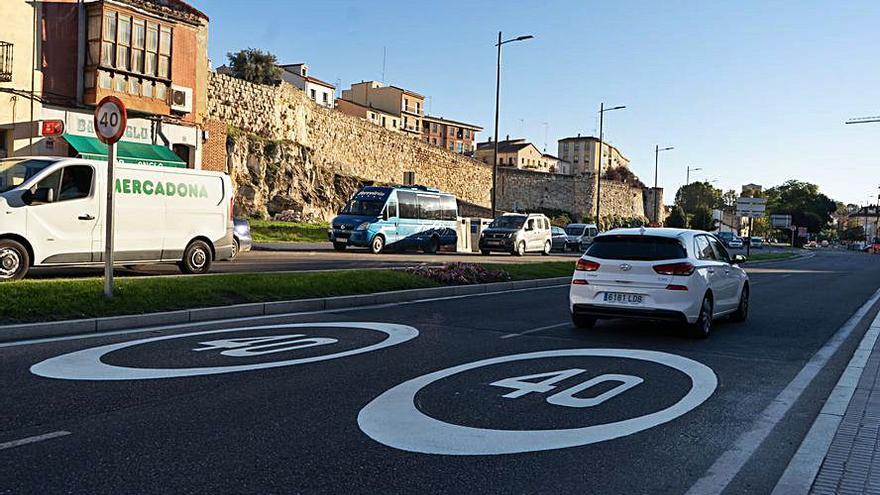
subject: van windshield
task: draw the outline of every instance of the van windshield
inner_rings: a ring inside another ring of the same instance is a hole
[[[24,159],[17,158],[0,160],[0,193],[11,190],[20,185],[47,167],[54,163],[54,160]]]
[[[492,228],[519,229],[523,226],[526,218],[525,216],[502,216],[497,218],[491,223],[489,227]]]
[[[386,201],[367,200],[359,199],[355,197],[347,204],[342,213],[347,214],[361,216],[379,216]]]
[[[570,226],[565,229],[565,230],[568,235],[577,236],[579,236],[585,233],[586,227],[584,226]]]

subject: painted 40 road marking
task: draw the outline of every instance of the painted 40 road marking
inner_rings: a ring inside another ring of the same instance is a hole
[[[555,405],[576,408],[584,408],[597,406],[610,399],[617,396],[642,383],[643,379],[634,375],[612,374],[603,374],[566,389],[546,398],[546,402]],[[583,369],[574,368],[565,370],[508,378],[491,383],[490,385],[514,389],[517,390],[501,397],[515,399],[531,393],[546,393],[556,388],[557,383],[587,371]],[[618,385],[594,397],[584,398],[575,397],[575,395],[605,382],[618,382]],[[549,377],[550,378],[536,383],[528,380]]]

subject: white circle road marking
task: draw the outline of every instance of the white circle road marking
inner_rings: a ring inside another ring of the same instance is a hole
[[[32,366],[29,371],[41,377],[74,380],[129,380],[154,379],[219,374],[282,367],[334,359],[386,348],[415,338],[419,333],[417,329],[409,326],[387,323],[365,322],[316,322],[312,323],[298,323],[213,330],[142,339],[81,350],[48,359]],[[272,362],[255,363],[244,365],[192,368],[133,368],[106,364],[100,360],[104,355],[122,349],[159,341],[202,335],[270,329],[289,328],[325,328],[328,327],[365,329],[383,332],[388,336],[385,340],[368,346],[330,354]]]
[[[693,360],[677,355],[654,351],[631,349],[568,349],[535,352],[497,357],[452,367],[415,378],[389,389],[364,407],[358,415],[358,424],[363,432],[380,443],[398,449],[420,453],[454,455],[493,455],[540,451],[586,445],[630,435],[670,421],[694,409],[711,396],[717,386],[717,378],[711,368]],[[415,395],[425,387],[441,379],[463,372],[490,365],[514,361],[572,356],[624,358],[658,363],[685,373],[692,381],[692,387],[685,396],[674,404],[662,410],[635,418],[580,428],[549,430],[504,430],[476,428],[445,423],[420,412],[414,404]]]

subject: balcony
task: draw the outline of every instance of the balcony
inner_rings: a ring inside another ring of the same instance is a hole
[[[417,107],[409,106],[402,105],[401,110],[404,112],[416,115],[422,115],[421,112],[421,107]]]
[[[13,60],[13,44],[8,42],[0,41],[0,82],[8,82],[12,80]]]

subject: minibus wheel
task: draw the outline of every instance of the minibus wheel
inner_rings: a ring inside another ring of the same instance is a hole
[[[376,235],[373,239],[370,245],[371,252],[374,254],[379,254],[384,250],[385,244],[385,238],[381,235]]]
[[[212,258],[212,252],[209,246],[204,241],[198,240],[194,240],[185,249],[183,258],[179,263],[180,270],[184,273],[189,274],[201,274],[206,273],[210,269]]]
[[[14,280],[23,278],[29,269],[30,263],[30,258],[27,249],[21,244],[13,240],[3,238],[0,242],[0,280]]]
[[[430,238],[427,243],[424,247],[422,251],[426,254],[436,254],[439,249],[439,239],[435,237]]]

